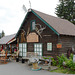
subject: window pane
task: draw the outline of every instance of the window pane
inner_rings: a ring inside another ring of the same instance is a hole
[[[38,43],[37,45],[37,49],[39,47]]]
[[[36,43],[34,46],[36,47]]]
[[[37,48],[37,51],[39,51],[39,48]]]
[[[20,51],[19,56],[22,56],[22,53]]]
[[[22,44],[19,44],[19,47],[22,47]]]
[[[26,53],[23,53],[23,56],[26,56]]]
[[[42,55],[41,51],[40,53],[40,57]]]
[[[41,43],[40,45],[40,49],[42,47]]]
[[[37,52],[38,55],[41,55],[39,54],[41,53]]]
[[[32,30],[35,30],[35,21],[33,21],[32,24]]]
[[[42,51],[42,49],[39,50]]]
[[[18,48],[20,49],[18,50],[22,52],[22,48]]]
[[[36,51],[36,48],[33,50]]]
[[[25,52],[25,49],[23,49],[23,52]]]

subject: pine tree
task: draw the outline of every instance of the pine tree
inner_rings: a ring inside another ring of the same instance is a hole
[[[1,32],[0,34],[0,40],[1,38]]]
[[[2,34],[1,32],[3,38],[5,35],[4,31],[2,29]]]
[[[60,4],[58,6],[57,4],[56,11],[56,15],[61,18],[66,19],[75,24],[75,0],[59,0]]]

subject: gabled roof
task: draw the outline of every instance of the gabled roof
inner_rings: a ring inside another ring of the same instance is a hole
[[[65,35],[71,35],[75,36],[75,25],[68,21],[69,20],[62,19],[49,15],[43,13],[35,10],[32,10],[38,15],[45,21],[53,28],[60,34]]]
[[[0,44],[7,44],[10,40],[14,39],[16,34],[12,34],[12,35],[5,36],[0,39]]]
[[[75,25],[70,22],[69,21],[64,19],[60,19],[60,18],[49,15],[35,10],[33,9],[31,9],[31,12],[35,15],[42,21],[51,29],[58,35],[62,34],[60,35],[66,35],[75,36]],[[29,11],[24,19],[24,21],[22,23],[21,27],[20,28],[21,28],[26,18],[29,13]],[[19,31],[18,30],[18,32],[19,32]],[[17,34],[18,34],[18,33],[17,32]],[[16,34],[16,36],[17,36],[17,35]],[[19,29],[19,30],[20,30],[20,29]]]

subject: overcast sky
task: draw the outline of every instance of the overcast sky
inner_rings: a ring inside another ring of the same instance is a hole
[[[18,30],[21,25],[22,22],[25,16],[25,13],[22,7],[23,5],[24,4],[28,10],[30,8],[29,4],[29,0],[0,0],[0,33],[3,29],[5,33],[5,35],[9,35],[12,34],[17,33]],[[30,0],[31,2],[31,8],[42,12],[48,14],[55,16],[56,16],[55,13],[55,9],[59,1],[60,0]]]

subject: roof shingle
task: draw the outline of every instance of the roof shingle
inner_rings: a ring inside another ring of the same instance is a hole
[[[68,20],[57,18],[59,17],[55,17],[44,13],[37,11],[33,9],[31,9],[45,21],[59,33],[59,34],[64,35],[68,35],[75,36],[75,25],[68,21]]]

